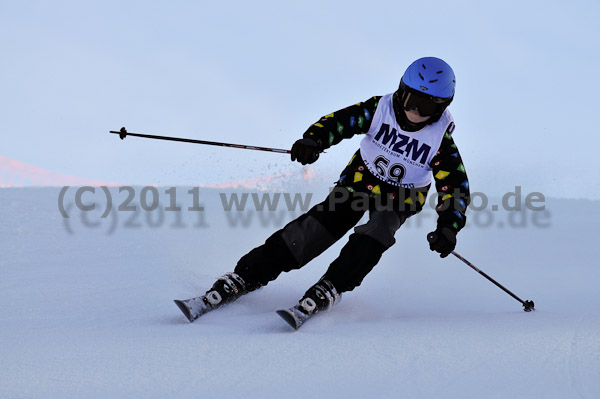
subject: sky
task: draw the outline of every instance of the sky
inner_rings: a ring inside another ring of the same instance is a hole
[[[276,173],[306,173],[305,168],[281,154],[131,138],[122,141],[107,132],[125,126],[131,132],[165,135],[288,149],[321,116],[376,95],[394,92],[407,65],[422,56],[437,56],[451,64],[457,77],[456,97],[450,108],[457,126],[454,135],[469,174],[472,190],[498,195],[521,185],[524,192],[543,192],[546,196],[600,199],[600,184],[593,164],[600,141],[595,126],[600,64],[600,5],[593,1],[519,1],[486,2],[464,1],[313,1],[293,2],[269,1],[167,1],[1,1],[0,6],[0,124],[0,156],[62,174],[125,184],[196,185],[243,180]],[[331,148],[311,168],[333,182],[359,145],[359,136]]]

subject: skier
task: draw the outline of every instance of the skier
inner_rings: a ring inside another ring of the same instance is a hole
[[[277,312],[296,328],[307,318],[330,307],[339,300],[341,293],[355,289],[379,261],[383,253],[395,243],[394,234],[408,218],[421,211],[433,176],[438,195],[437,228],[431,233],[430,248],[446,258],[455,247],[457,233],[464,227],[466,220],[465,212],[469,202],[469,183],[460,155],[452,137],[455,125],[447,108],[453,100],[455,89],[455,76],[450,66],[439,58],[427,57],[416,60],[407,68],[396,91],[384,96],[377,96],[325,116],[311,126],[292,147],[291,159],[306,165],[317,161],[321,152],[344,139],[360,134],[364,135],[359,148],[341,174],[338,182],[325,200],[269,237],[264,244],[252,250],[241,258],[233,271],[218,279],[204,296],[186,301],[175,301],[191,322],[203,314],[273,281],[282,273],[301,268],[328,248],[359,222],[365,212],[369,212],[368,222],[355,228],[348,241],[321,279],[308,289],[297,305],[287,311],[289,315]]]

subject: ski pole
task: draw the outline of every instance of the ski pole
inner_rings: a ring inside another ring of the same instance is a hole
[[[220,146],[225,147],[247,149],[280,153],[291,153],[291,150],[273,148],[244,145],[210,141],[189,139],[185,138],[181,138],[164,136],[152,135],[136,133],[127,132],[126,128],[122,127],[119,131],[108,131],[113,134],[118,134],[122,141],[127,136],[131,136],[162,140],[175,141],[200,144]]]
[[[487,279],[505,292],[518,301],[522,304],[525,312],[529,312],[534,310],[534,302],[531,300],[526,300],[524,301],[502,285],[494,279],[474,265],[456,252],[452,251],[451,253],[481,275]],[[427,236],[428,242],[434,242],[436,239],[436,233],[431,233]]]

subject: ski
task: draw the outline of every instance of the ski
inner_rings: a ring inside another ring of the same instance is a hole
[[[174,300],[175,303],[190,322],[194,322],[197,318],[214,309],[210,305],[206,296],[199,296],[201,297],[192,298],[184,300]]]
[[[244,281],[240,276],[235,273],[227,273],[216,281],[211,289],[202,296],[183,300],[174,300],[175,303],[191,323],[204,314],[217,308],[227,303],[232,302],[248,292]]]
[[[316,313],[308,314],[300,310],[300,306],[296,304],[296,306],[286,309],[277,310],[276,313],[282,318],[293,328],[297,330],[309,319]]]

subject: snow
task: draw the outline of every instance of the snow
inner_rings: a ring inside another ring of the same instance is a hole
[[[535,300],[536,312],[524,313],[520,304],[454,257],[441,259],[429,251],[425,237],[434,224],[433,210],[428,209],[404,226],[396,235],[397,242],[363,283],[326,314],[318,315],[294,333],[273,311],[291,305],[320,277],[339,251],[344,239],[301,270],[287,273],[268,286],[190,324],[171,301],[201,295],[222,273],[232,270],[238,258],[264,241],[272,231],[300,212],[224,212],[218,190],[200,189],[200,202],[205,208],[203,219],[193,212],[164,212],[162,223],[159,214],[114,212],[106,219],[98,218],[104,207],[100,196],[87,195],[85,202],[98,201],[98,210],[82,217],[73,204],[74,188],[66,194],[66,207],[71,217],[64,220],[57,206],[59,189],[51,188],[0,189],[0,252],[0,398],[210,397],[289,398],[333,395],[337,397],[480,398],[600,398],[600,272],[597,264],[599,201],[547,199],[546,227],[535,226],[533,212],[520,214],[528,219],[517,228],[507,212],[493,212],[493,224],[488,227],[471,212],[473,225],[460,233],[457,251],[522,298]],[[188,201],[185,188],[178,188],[181,203]],[[161,187],[161,207],[169,205]],[[321,191],[313,196],[313,203],[324,196]]]

